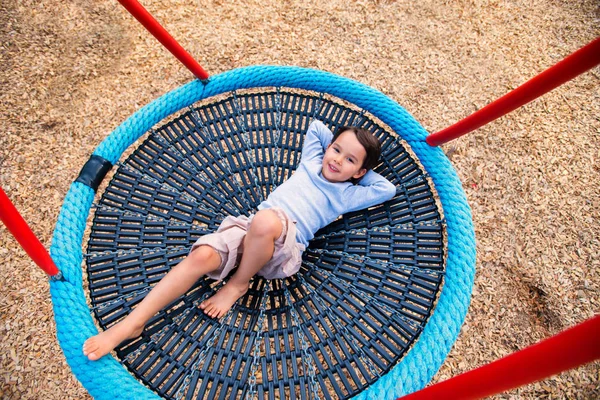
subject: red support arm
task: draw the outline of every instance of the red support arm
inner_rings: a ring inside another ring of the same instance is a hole
[[[531,383],[600,358],[600,314],[574,327],[536,344],[496,361],[401,398],[403,400],[424,400],[443,399],[447,400],[460,399],[478,399],[505,391],[526,384]]]
[[[137,0],[119,0],[120,3],[164,46],[199,79],[204,81],[210,78],[208,74],[198,63],[158,22]]]
[[[58,275],[59,271],[55,265],[49,254],[39,240],[34,234],[19,213],[1,187],[0,188],[0,219],[5,225],[33,261],[43,270],[49,275],[54,277]]]
[[[466,118],[445,129],[430,135],[425,139],[430,146],[438,146],[470,132],[506,114],[544,94],[592,68],[600,63],[600,37],[590,43],[530,80],[524,84]]]

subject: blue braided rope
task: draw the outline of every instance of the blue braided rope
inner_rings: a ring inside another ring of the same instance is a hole
[[[445,282],[436,308],[418,340],[398,365],[354,399],[367,399],[394,398],[419,390],[427,384],[438,370],[456,340],[469,305],[475,270],[475,238],[471,213],[459,178],[440,148],[431,148],[425,141],[427,133],[414,118],[395,102],[376,90],[358,82],[325,72],[295,67],[256,66],[229,71],[213,77],[207,86],[196,80],[168,93],[136,112],[103,141],[94,153],[114,163],[119,159],[124,150],[153,126],[169,115],[200,100],[236,89],[259,87],[288,87],[327,93],[350,102],[370,112],[398,133],[407,141],[433,181],[441,202],[446,220],[448,249]],[[101,399],[157,398],[156,394],[139,383],[110,355],[95,362],[89,362],[80,350],[86,338],[97,333],[83,292],[81,270],[83,233],[94,195],[91,189],[79,183],[74,183],[68,192],[61,210],[52,241],[51,255],[65,277],[64,281],[50,282],[59,341],[72,371],[94,398]]]

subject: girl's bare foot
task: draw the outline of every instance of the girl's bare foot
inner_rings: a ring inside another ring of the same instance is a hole
[[[235,302],[247,292],[249,285],[248,283],[240,285],[230,281],[215,294],[200,304],[200,308],[205,311],[203,312],[211,317],[220,318],[225,315],[228,310],[232,307]]]
[[[93,337],[88,338],[83,345],[83,353],[90,360],[94,361],[99,359],[110,352],[123,341],[127,339],[131,339],[140,336],[143,330],[143,326],[136,326],[129,323],[125,320],[124,320]]]

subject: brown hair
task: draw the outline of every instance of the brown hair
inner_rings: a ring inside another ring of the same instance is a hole
[[[331,143],[334,143],[341,134],[346,131],[352,131],[355,135],[360,143],[364,148],[366,152],[366,155],[361,167],[367,170],[373,169],[374,167],[378,165],[381,152],[381,145],[379,141],[372,133],[365,129],[352,126],[340,126],[333,136]]]

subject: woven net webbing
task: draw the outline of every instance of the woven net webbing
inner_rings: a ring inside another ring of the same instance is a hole
[[[86,257],[90,296],[96,320],[104,330],[125,317],[163,276],[187,255],[193,243],[201,236],[214,231],[226,215],[249,215],[280,184],[292,175],[299,162],[305,132],[314,117],[322,121],[333,131],[344,124],[363,127],[374,133],[382,143],[382,158],[375,170],[397,186],[397,196],[384,204],[345,215],[317,233],[304,253],[300,273],[288,279],[267,281],[255,276],[248,291],[220,321],[206,316],[197,306],[224,283],[201,278],[192,289],[152,318],[139,338],[118,346],[117,355],[132,374],[162,397],[191,399],[202,398],[237,399],[256,395],[261,399],[319,398],[324,399],[350,398],[365,389],[395,366],[419,336],[434,309],[444,277],[444,223],[427,176],[398,136],[368,113],[329,96],[306,92],[273,89],[257,92],[230,93],[213,102],[195,105],[150,131],[140,145],[121,163],[96,207]]]

